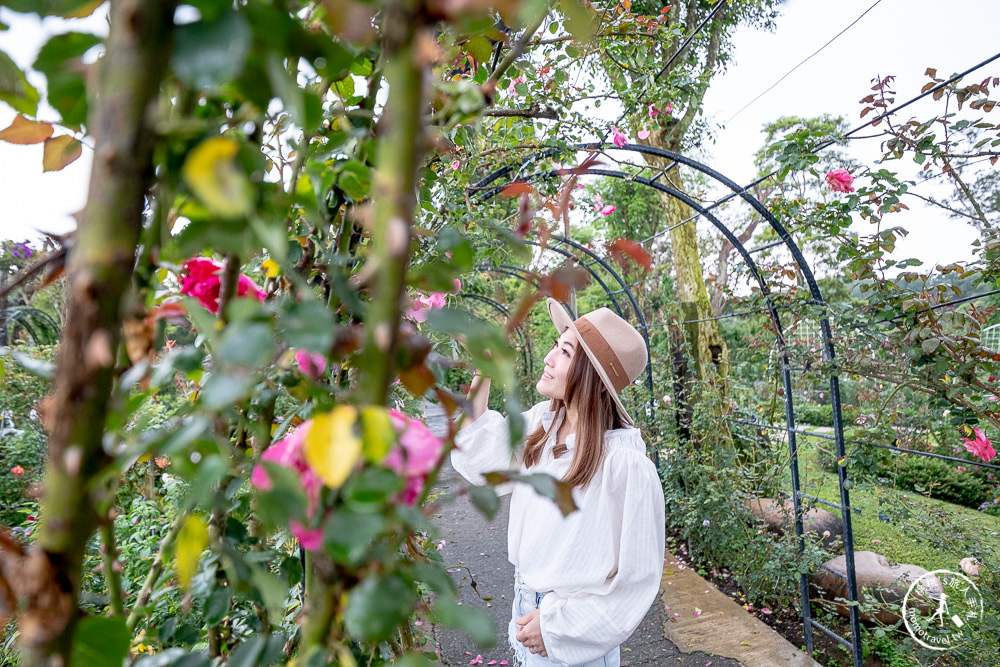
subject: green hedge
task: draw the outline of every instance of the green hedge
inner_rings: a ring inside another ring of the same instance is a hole
[[[964,466],[949,461],[914,455],[899,456],[896,466],[895,481],[898,488],[906,490],[912,490],[937,499],[977,509],[984,502],[992,499],[992,488],[995,483],[990,481],[983,470],[972,465]],[[959,467],[966,468],[959,471]]]
[[[826,404],[815,405],[815,404],[795,405],[795,416],[797,423],[820,427],[833,427],[833,418],[832,405]],[[858,415],[856,408],[842,406],[842,420],[845,426],[853,424]]]

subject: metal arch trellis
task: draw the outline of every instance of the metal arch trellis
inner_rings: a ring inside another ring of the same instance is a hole
[[[550,242],[544,245],[527,239],[526,243],[542,250],[550,250],[562,256],[575,261],[602,287],[611,300],[612,306],[619,316],[626,318],[626,314],[614,295],[624,293],[627,297],[637,323],[637,328],[643,336],[647,354],[651,353],[648,331],[644,317],[628,285],[613,267],[585,246],[562,236],[553,235],[549,237]],[[476,265],[477,270],[493,271],[514,277],[531,283],[537,288],[539,283],[531,273],[520,268],[505,264],[495,266],[488,264]],[[651,364],[647,364],[645,382],[649,398],[646,406],[647,414],[651,417],[655,406],[654,389]],[[593,267],[596,263],[619,285],[619,289],[613,291]],[[585,262],[581,261],[575,254],[559,246],[568,246],[590,260]],[[573,318],[578,315],[563,303]],[[658,464],[658,458],[654,453],[654,461]]]
[[[530,375],[534,374],[532,347],[530,342],[530,338],[526,338],[522,329],[519,325],[513,330],[519,341],[524,362]],[[510,316],[509,310],[502,304],[491,298],[468,292],[463,292],[459,295],[463,298],[481,302],[491,307],[503,316],[505,320]]]
[[[593,168],[575,169],[573,174],[603,176],[635,181],[680,200],[696,213],[682,224],[704,217],[732,243],[760,288],[775,329],[780,356],[785,408],[786,428],[793,492],[794,523],[800,551],[804,551],[804,541],[802,499],[810,497],[801,491],[799,482],[798,455],[791,374],[792,370],[778,308],[749,251],[711,211],[721,202],[704,206],[684,193],[658,181],[659,175],[647,178],[621,171]],[[742,186],[707,166],[683,155],[655,147],[630,144],[618,147],[603,143],[585,143],[572,146],[571,150],[595,151],[616,150],[648,155],[672,161],[668,168],[684,165],[698,171],[731,190],[725,199],[739,197],[748,203],[770,226],[795,260],[812,297],[811,301],[825,313],[826,303],[808,263],[789,233],[767,208]],[[847,591],[851,638],[850,642],[811,617],[808,575],[800,574],[800,590],[804,637],[807,650],[812,653],[812,627],[818,629],[851,649],[854,665],[860,667],[863,663],[850,501],[845,467],[838,466],[839,505],[843,525]],[[505,185],[491,185],[505,176],[514,173],[517,181],[560,178],[565,172],[559,169],[542,169],[526,175],[522,172],[530,165],[561,154],[560,149],[550,148],[531,155],[517,163],[498,168],[469,189],[486,201],[501,192]],[[830,375],[830,400],[833,416],[835,450],[838,459],[846,456],[838,376],[834,370]],[[819,320],[823,344],[823,361],[835,370],[836,359],[829,321],[825,314]],[[635,303],[627,284],[621,281],[624,290]],[[607,266],[600,257],[588,251],[591,257]],[[648,331],[642,329],[648,346]],[[614,299],[607,287],[602,284],[610,298]]]

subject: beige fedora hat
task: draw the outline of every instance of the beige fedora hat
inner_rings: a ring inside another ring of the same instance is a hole
[[[549,296],[547,300],[548,312],[553,323],[560,334],[569,329],[575,333],[583,349],[610,393],[625,421],[631,425],[635,423],[617,395],[643,372],[648,361],[648,354],[644,338],[632,325],[606,307],[599,308],[573,321],[559,302]]]

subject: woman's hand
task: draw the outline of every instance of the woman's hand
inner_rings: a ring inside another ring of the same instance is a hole
[[[536,609],[515,621],[519,627],[516,637],[517,641],[526,647],[532,653],[540,655],[542,657],[547,657],[547,652],[545,648],[540,628],[539,611],[540,610]]]

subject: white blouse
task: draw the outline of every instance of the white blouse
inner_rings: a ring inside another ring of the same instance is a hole
[[[599,658],[626,640],[640,623],[660,589],[664,554],[664,499],[661,483],[638,429],[624,428],[605,433],[606,450],[603,465],[585,489],[575,488],[572,495],[579,509],[564,518],[552,500],[541,496],[525,483],[513,483],[508,531],[508,557],[529,589],[539,592],[551,591],[540,603],[540,626],[549,660],[575,666]],[[528,469],[520,462],[524,444],[511,451],[506,418],[491,410],[459,432],[451,458],[452,466],[472,484],[483,484],[483,473],[500,470],[547,474],[561,480],[569,470],[575,442],[573,434],[567,439],[568,453],[557,459],[551,455],[563,415],[548,410],[549,401],[542,401],[523,414],[526,434],[532,433],[540,422],[548,434],[539,463]],[[501,494],[512,489],[497,488]]]

